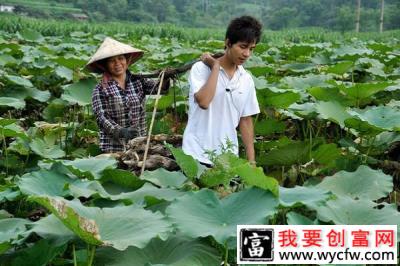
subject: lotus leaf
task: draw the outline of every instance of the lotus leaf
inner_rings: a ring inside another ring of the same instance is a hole
[[[113,249],[102,249],[98,250],[96,258],[96,265],[123,266],[141,266],[150,263],[154,265],[185,266],[189,265],[192,266],[217,265],[220,263],[220,256],[216,250],[208,245],[205,241],[197,239],[193,240],[183,237],[173,236],[168,239],[169,240],[163,241],[157,238],[153,239],[144,249],[139,249],[135,247],[131,247],[126,250],[121,252]]]
[[[72,231],[89,244],[111,246],[119,250],[124,250],[130,246],[144,247],[153,238],[157,236],[161,236],[165,237],[170,230],[170,226],[160,213],[153,213],[135,205],[120,207],[108,208],[86,207],[82,205],[79,201],[68,201],[59,197],[44,197],[32,196],[29,199],[38,203],[49,209],[56,216]]]
[[[219,200],[214,192],[208,189],[204,189],[197,192],[189,192],[184,196],[177,199],[167,208],[166,212],[169,218],[179,230],[184,234],[191,237],[200,237],[213,236],[219,243],[223,244],[230,239],[236,237],[236,226],[242,224],[265,224],[268,217],[276,212],[275,208],[278,203],[277,199],[269,192],[256,188],[252,188],[229,195],[221,200]]]
[[[324,178],[322,182],[315,187],[328,190],[339,196],[347,196],[356,199],[362,199],[377,200],[388,195],[393,189],[393,180],[392,176],[384,174],[381,170],[374,170],[362,164],[355,172],[340,171],[332,176]]]

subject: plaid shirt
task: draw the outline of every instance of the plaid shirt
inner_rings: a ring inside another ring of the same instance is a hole
[[[117,140],[113,138],[113,134],[118,130],[122,128],[133,127],[137,129],[140,136],[146,135],[145,95],[151,93],[156,84],[155,81],[148,79],[141,79],[133,78],[128,70],[127,73],[125,90],[121,89],[116,81],[112,79],[105,84],[100,83],[96,85],[92,95],[93,112],[96,116],[97,123],[100,130],[100,149],[104,152],[113,152],[122,151],[124,147],[123,140]]]

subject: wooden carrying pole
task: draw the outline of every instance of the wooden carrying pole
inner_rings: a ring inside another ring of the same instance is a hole
[[[143,164],[141,170],[141,175],[142,175],[145,169],[146,161],[149,148],[151,135],[154,122],[156,114],[158,103],[160,96],[160,94],[164,79],[165,71],[163,70],[160,74],[160,81],[159,85],[155,102],[153,110],[152,117],[150,125],[148,132],[147,140],[144,155],[143,160]]]

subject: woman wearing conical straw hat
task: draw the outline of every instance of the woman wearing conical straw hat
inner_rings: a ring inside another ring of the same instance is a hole
[[[100,132],[100,148],[102,152],[109,153],[121,151],[124,149],[124,144],[130,139],[140,136],[144,136],[146,132],[145,95],[151,93],[157,84],[155,80],[134,77],[127,68],[143,56],[143,51],[117,41],[111,38],[107,37],[89,61],[86,66],[90,71],[103,74],[101,82],[97,84],[93,92],[92,99],[93,109]],[[164,82],[164,90],[168,89],[170,82]]]

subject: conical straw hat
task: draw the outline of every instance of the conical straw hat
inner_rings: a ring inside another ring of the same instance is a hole
[[[143,51],[117,41],[109,37],[106,37],[103,42],[95,53],[89,61],[86,66],[87,69],[93,72],[99,73],[103,73],[105,70],[103,66],[99,62],[99,61],[116,55],[127,54],[131,56],[128,59],[128,66],[135,62],[142,57]]]

